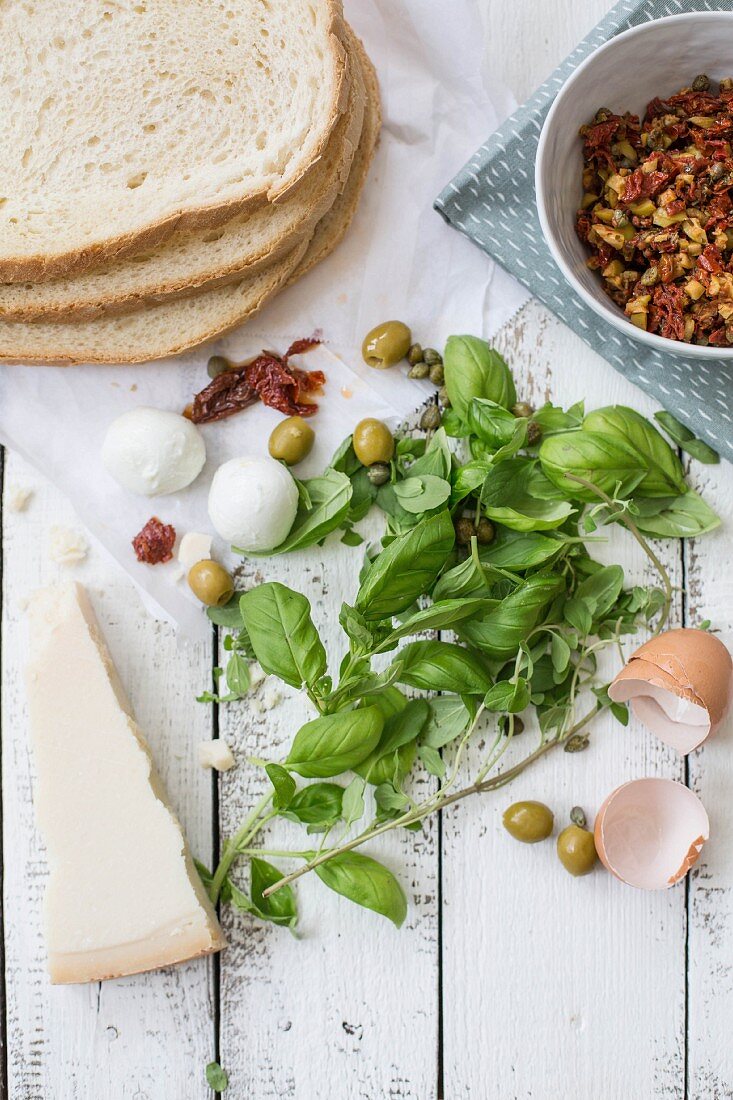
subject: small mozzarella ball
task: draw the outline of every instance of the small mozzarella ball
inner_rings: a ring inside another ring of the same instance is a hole
[[[139,407],[119,416],[108,428],[102,448],[102,459],[105,469],[122,487],[137,495],[152,496],[170,494],[183,489],[193,482],[204,466],[206,454],[203,438],[194,424],[177,413],[148,407]]]
[[[209,518],[220,537],[240,549],[247,551],[266,551],[274,549],[286,538],[294,522],[298,505],[298,490],[292,475],[280,462],[268,457],[245,457],[229,460],[218,469],[213,479],[208,500]]]

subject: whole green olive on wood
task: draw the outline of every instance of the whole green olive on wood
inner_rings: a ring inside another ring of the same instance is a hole
[[[554,821],[554,817],[551,810],[544,804],[537,801],[528,800],[517,802],[508,807],[503,816],[503,825],[513,838],[524,843],[536,843],[547,838],[552,832]]]
[[[592,871],[597,860],[597,854],[592,832],[575,824],[570,824],[559,834],[557,841],[557,851],[558,857],[565,868],[572,875],[577,877],[585,875]]]

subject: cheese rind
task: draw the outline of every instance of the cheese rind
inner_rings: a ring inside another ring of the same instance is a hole
[[[33,595],[29,604],[31,659],[26,668],[32,741],[38,776],[35,794],[37,823],[46,841],[50,876],[43,904],[51,981],[84,983],[163,966],[217,950],[225,945],[215,914],[197,874],[178,821],[169,808],[146,742],[135,720],[84,589],[76,584],[52,586]]]

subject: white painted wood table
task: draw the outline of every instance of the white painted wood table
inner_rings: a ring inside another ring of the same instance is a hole
[[[410,899],[409,916],[401,931],[305,879],[299,886],[303,938],[223,912],[231,947],[218,958],[150,975],[84,987],[50,988],[38,918],[46,869],[33,820],[25,705],[20,674],[25,647],[20,600],[31,589],[58,576],[46,553],[50,526],[75,523],[71,505],[12,454],[5,454],[4,486],[33,485],[35,495],[26,513],[3,512],[2,691],[3,931],[6,1010],[3,1094],[17,1100],[196,1100],[209,1095],[202,1067],[215,1057],[227,1068],[235,1100],[377,1100],[381,1098],[507,1100],[716,1100],[733,1096],[733,730],[683,762],[633,722],[627,730],[602,720],[586,754],[548,757],[506,791],[461,803],[417,834],[390,837],[374,848],[397,871]],[[196,854],[209,862],[263,787],[261,777],[244,763],[215,783],[196,764],[196,743],[212,735],[212,720],[238,751],[274,756],[299,724],[301,703],[292,695],[260,718],[243,704],[222,708],[216,716],[192,698],[210,683],[215,643],[180,649],[170,629],[147,618],[128,580],[95,552],[75,574],[91,588],[112,650]],[[574,881],[559,868],[551,844],[529,849],[511,842],[500,826],[501,809],[514,797],[539,797],[564,817],[577,802],[593,814],[609,790],[629,777],[658,774],[688,781],[711,813],[712,838],[686,885],[651,895],[627,889],[602,872]],[[497,338],[529,400],[624,402],[649,413],[655,406],[536,304],[531,302]],[[481,0],[487,18],[489,63],[521,100],[607,8],[606,0]],[[693,468],[692,479],[724,516],[725,529],[697,543],[666,545],[665,559],[679,588],[673,618],[691,625],[707,617],[733,642],[733,584],[729,567],[733,508],[733,475],[726,465]],[[356,584],[359,554],[339,546],[267,563],[265,572],[306,590],[325,633]],[[621,531],[605,553],[639,577],[647,574],[630,541]]]

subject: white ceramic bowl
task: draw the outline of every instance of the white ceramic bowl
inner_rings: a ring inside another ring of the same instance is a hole
[[[538,145],[535,177],[538,212],[544,236],[555,260],[575,292],[596,313],[626,335],[662,352],[715,360],[733,358],[733,348],[700,346],[671,340],[635,327],[604,292],[599,274],[587,268],[588,251],[575,232],[575,218],[582,191],[582,144],[577,132],[602,105],[620,114],[627,110],[642,116],[648,102],[656,96],[672,95],[702,72],[716,80],[733,75],[733,10],[680,15],[646,23],[621,34],[595,51],[575,70],[559,92],[547,116]]]

